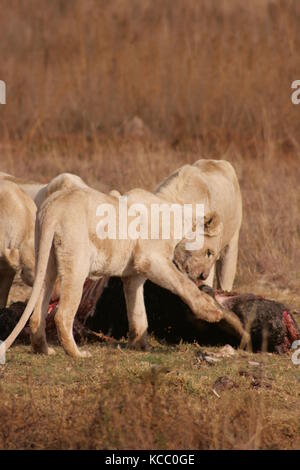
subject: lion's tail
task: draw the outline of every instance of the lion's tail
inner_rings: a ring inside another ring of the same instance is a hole
[[[31,295],[27,305],[19,321],[4,343],[5,352],[7,351],[25,326],[34,309],[40,294],[45,277],[54,236],[55,228],[54,224],[50,225],[43,223],[41,230],[41,235],[39,243],[39,250],[37,260],[36,275]]]

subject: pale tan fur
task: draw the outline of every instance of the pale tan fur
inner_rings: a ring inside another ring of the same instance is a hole
[[[74,188],[74,186],[83,188],[88,187],[84,181],[78,176],[74,174],[68,173],[62,173],[54,178],[46,185],[41,188],[36,195],[34,199],[37,206],[39,208],[45,200],[48,197],[52,194],[57,191]]]
[[[17,185],[11,181],[3,180],[0,183],[0,307],[5,307],[7,302],[9,291],[16,273],[20,272],[22,278],[25,283],[29,285],[33,285],[34,275],[34,227],[36,215],[36,206],[30,197]]]
[[[60,340],[66,352],[74,357],[87,356],[87,352],[78,349],[73,337],[73,321],[81,298],[83,286],[86,277],[120,276],[123,280],[129,324],[129,337],[131,346],[142,347],[146,346],[147,320],[143,295],[143,284],[147,278],[181,297],[194,313],[196,318],[210,322],[218,322],[225,316],[224,312],[211,297],[199,291],[195,283],[177,269],[173,262],[174,251],[179,241],[172,238],[167,240],[135,239],[99,239],[96,234],[96,228],[99,220],[96,216],[98,205],[107,203],[114,206],[118,215],[118,198],[100,193],[87,187],[58,191],[48,197],[42,205],[37,215],[37,246],[38,250],[36,276],[31,297],[20,321],[15,329],[5,342],[5,350],[9,347],[23,327],[34,309],[30,324],[32,347],[34,351],[48,354],[54,352],[47,345],[45,334],[45,322],[50,294],[57,275],[60,279],[61,294],[59,306],[55,319]],[[128,204],[139,203],[149,206],[153,203],[160,203],[165,200],[143,190],[134,190],[127,193]],[[233,322],[242,337],[245,333],[240,322],[235,318]]]
[[[207,246],[212,254],[214,262],[210,273],[205,272],[203,277],[207,276],[206,283],[212,287],[215,269],[217,277],[217,287],[227,291],[232,289],[236,272],[239,235],[242,219],[242,200],[238,180],[234,169],[228,161],[202,159],[191,165],[186,165],[177,170],[160,184],[156,190],[156,194],[170,201],[182,204],[187,203],[203,203],[205,207],[205,213],[216,212],[220,218],[222,229],[219,234],[211,239],[211,248],[207,239]],[[193,265],[189,271],[194,271],[193,277],[197,276],[197,271],[201,272],[202,259],[207,253],[204,249],[196,253],[191,252],[190,261]],[[199,267],[197,270],[197,258]]]

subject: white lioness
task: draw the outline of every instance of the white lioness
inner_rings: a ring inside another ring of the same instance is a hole
[[[207,246],[206,256],[214,260],[212,269],[203,273],[202,280],[206,279],[206,284],[212,286],[216,266],[217,287],[230,292],[232,288],[236,272],[239,235],[242,219],[242,199],[238,180],[234,169],[230,163],[224,160],[210,160],[202,159],[191,165],[186,165],[180,168],[163,181],[156,190],[158,196],[164,197],[170,201],[182,204],[189,203],[203,203],[205,208],[205,214],[214,211],[220,216],[221,225],[215,229],[214,236],[219,238],[219,246],[215,237],[212,241],[217,248]],[[178,256],[184,269],[191,277],[197,277],[197,253],[182,251]],[[203,257],[203,251],[198,254]]]
[[[146,343],[147,321],[143,295],[143,284],[147,278],[181,297],[199,319],[211,322],[218,322],[224,317],[233,324],[241,337],[245,333],[238,319],[218,306],[210,296],[200,292],[195,283],[177,269],[173,262],[174,254],[178,241],[171,235],[170,240],[133,238],[100,239],[97,235],[97,226],[100,220],[96,216],[98,207],[107,204],[115,209],[118,218],[119,202],[117,198],[96,191],[89,188],[75,188],[54,193],[45,200],[37,215],[37,245],[38,249],[36,275],[32,293],[26,308],[17,326],[5,342],[6,351],[26,323],[34,308],[30,324],[32,346],[34,351],[48,354],[53,352],[47,345],[45,334],[45,321],[49,299],[55,279],[59,276],[61,293],[59,306],[55,319],[59,337],[66,352],[75,357],[88,355],[87,351],[80,351],[74,341],[72,328],[74,319],[82,294],[83,285],[87,276],[121,276],[123,281],[130,330],[129,333],[130,345],[144,347]],[[128,205],[139,203],[148,206],[153,203],[158,204],[166,200],[142,190],[134,190],[127,193]],[[207,214],[209,223],[204,232],[209,232],[215,214]],[[212,262],[209,258],[204,258],[205,265]]]
[[[77,175],[66,173],[57,176],[47,185],[41,185],[33,183],[22,183],[20,179],[16,179],[10,175],[4,173],[0,173],[0,307],[5,307],[7,302],[8,295],[16,273],[20,272],[21,277],[25,284],[32,286],[34,278],[35,262],[34,239],[34,233],[36,214],[36,206],[32,199],[36,198],[35,203],[39,206],[50,195],[59,190],[68,189],[72,187],[87,187],[83,180]],[[55,297],[57,296],[58,288],[56,288]],[[14,183],[13,179],[19,183]]]
[[[21,277],[24,282],[29,285],[33,285],[34,273],[34,229],[36,214],[36,206],[29,196],[13,182],[2,180],[0,183],[0,307],[5,307],[11,286],[16,273],[20,272]]]

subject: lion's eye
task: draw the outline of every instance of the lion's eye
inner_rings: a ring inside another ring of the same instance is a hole
[[[208,258],[212,256],[213,255],[212,251],[208,249],[206,255],[207,253],[207,256]]]

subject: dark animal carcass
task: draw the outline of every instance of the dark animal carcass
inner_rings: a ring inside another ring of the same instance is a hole
[[[7,338],[18,322],[26,306],[25,302],[16,302],[8,308],[0,308],[0,340],[3,341]],[[29,340],[29,327],[24,328],[19,337],[20,340],[25,341]]]
[[[238,345],[239,341],[234,334],[223,320],[217,324],[209,324],[195,319],[188,306],[175,295],[168,291],[148,281],[144,285],[144,294],[149,326],[149,330],[158,338],[171,343],[177,343],[181,341],[196,341],[202,344],[227,344]],[[300,338],[299,329],[291,313],[287,307],[280,303],[251,294],[234,294],[214,291],[207,286],[201,286],[202,290],[211,295],[225,308],[234,312],[251,334],[252,349],[256,351],[265,348],[269,351],[284,352],[288,350],[294,340]],[[87,325],[94,330],[101,330],[104,334],[113,336],[117,339],[127,335],[128,329],[125,300],[122,287],[122,281],[118,278],[111,278],[98,301],[96,306],[95,315],[87,320]]]

